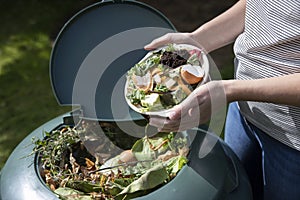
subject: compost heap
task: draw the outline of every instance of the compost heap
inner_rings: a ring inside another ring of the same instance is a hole
[[[187,162],[187,155],[189,151],[186,138],[180,133],[167,133],[163,132],[159,133],[153,137],[133,138],[135,137],[122,138],[123,143],[132,147],[124,150],[117,146],[116,142],[113,138],[121,135],[115,125],[102,126],[104,133],[99,133],[95,132],[99,126],[99,122],[92,122],[82,121],[79,126],[73,128],[69,127],[65,127],[45,134],[45,139],[33,139],[35,146],[34,152],[37,152],[39,156],[39,167],[40,173],[45,182],[53,192],[57,194],[60,199],[130,199],[148,194],[172,180]],[[89,151],[85,147],[88,143]]]

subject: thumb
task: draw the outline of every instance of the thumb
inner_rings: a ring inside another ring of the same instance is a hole
[[[144,47],[145,50],[152,50],[165,45],[169,43],[170,43],[170,34],[166,34],[164,35],[153,40],[153,41],[146,45]]]

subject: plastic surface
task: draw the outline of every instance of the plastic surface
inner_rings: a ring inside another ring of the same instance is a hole
[[[235,155],[224,142],[212,133],[202,130],[196,131],[188,131],[187,133],[192,140],[195,137],[190,156],[190,161],[171,182],[151,193],[147,195],[135,199],[144,200],[153,200],[155,199],[174,200],[187,198],[193,200],[203,199],[208,200],[212,199],[229,200],[251,200],[252,198],[250,185],[247,177],[241,165]],[[30,155],[34,146],[30,144],[33,137],[43,138],[43,131],[51,131],[64,122],[63,117],[70,114],[58,117],[46,123],[31,133],[18,145],[10,156],[1,172],[0,183],[0,199],[5,200],[9,199],[20,200],[46,200],[58,199],[56,195],[48,189],[48,188],[40,178],[37,171],[37,164],[35,159],[35,155]],[[197,156],[200,148],[208,144],[207,141],[217,141],[211,152],[201,159]]]
[[[8,159],[4,167],[1,172],[0,183],[0,188],[1,194],[0,199],[5,200],[46,200],[44,199],[51,200],[58,199],[55,194],[50,191],[40,180],[37,174],[35,166],[35,154],[31,155],[33,150],[32,138],[34,137],[43,138],[43,131],[50,131],[63,122],[63,118],[64,117],[60,116],[46,123],[38,128],[26,137],[14,150]]]
[[[193,168],[196,172],[211,183],[219,192],[219,193],[224,194],[232,192],[234,189],[238,187],[238,183],[237,164],[229,157],[228,157],[224,151],[223,146],[218,140],[220,140],[216,137],[208,137],[204,134],[197,134],[193,142],[191,151],[189,157],[190,162],[189,166]],[[199,156],[201,153],[200,151],[201,147],[211,148],[211,150],[208,154],[203,157]]]
[[[180,200],[185,199],[196,200],[200,199],[209,200],[216,199],[218,194],[218,190],[214,187],[206,180],[202,177],[190,167],[186,166],[179,172],[175,179],[163,187],[154,192],[142,197],[136,198],[136,200],[161,200]]]
[[[94,4],[81,11],[68,21],[59,34],[54,45],[50,61],[50,71],[52,86],[58,102],[62,105],[80,105],[82,109],[85,118],[96,119],[103,121],[116,121],[135,119],[140,119],[143,117],[130,109],[126,103],[124,96],[125,76],[126,72],[147,53],[142,47],[155,38],[169,32],[173,32],[176,30],[169,20],[156,10],[144,4],[134,1],[126,1],[105,1]]]

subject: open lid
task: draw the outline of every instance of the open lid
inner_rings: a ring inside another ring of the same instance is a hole
[[[143,46],[158,37],[166,33],[175,31],[174,27],[168,19],[158,11],[145,4],[139,2],[126,0],[122,1],[102,1],[85,8],[70,19],[61,30],[55,42],[52,52],[50,62],[50,73],[53,90],[56,96],[58,102],[62,105],[68,105],[81,106],[84,118],[106,121],[117,121],[142,119],[141,115],[131,110],[126,103],[124,95],[124,89],[127,71],[147,53],[143,48]]]

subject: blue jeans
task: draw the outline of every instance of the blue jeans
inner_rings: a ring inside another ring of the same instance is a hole
[[[241,161],[247,173],[252,186],[254,199],[275,200],[300,200],[300,152],[287,146],[271,137],[244,119],[240,113],[236,102],[229,105],[225,129],[225,141],[237,155]]]

